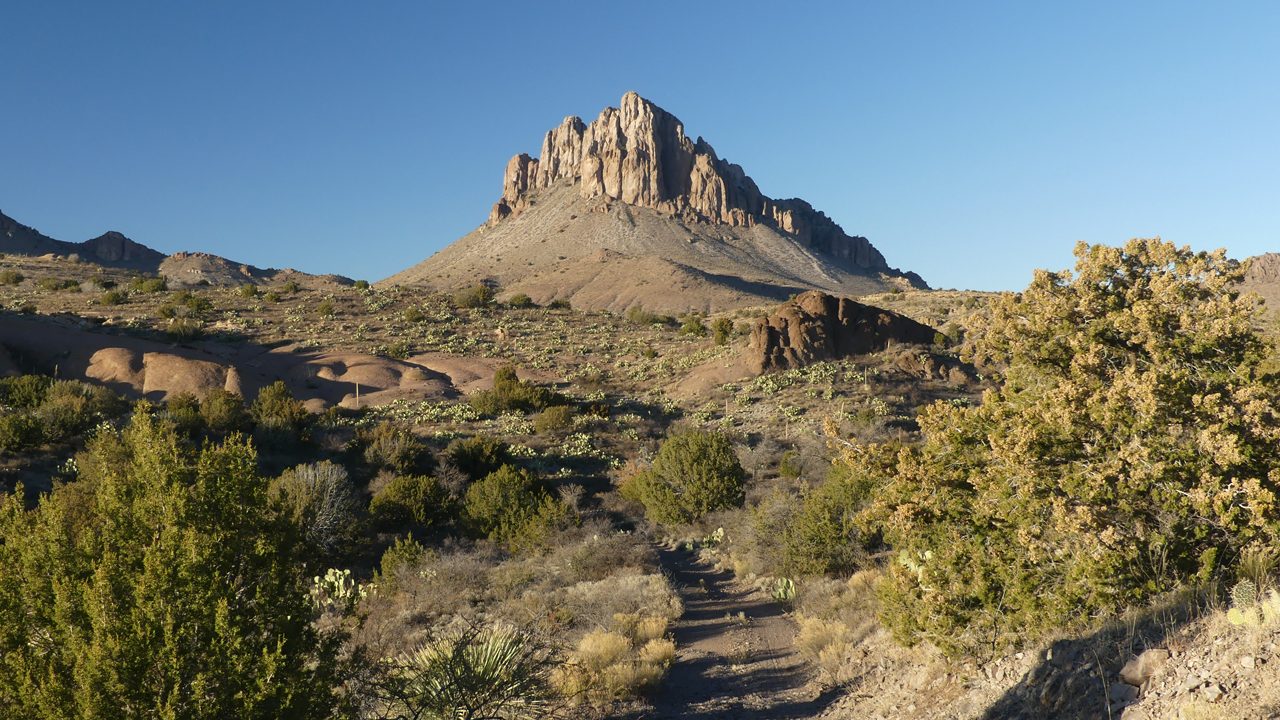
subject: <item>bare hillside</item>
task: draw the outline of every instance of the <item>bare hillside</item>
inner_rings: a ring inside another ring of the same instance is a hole
[[[452,290],[482,281],[539,299],[566,298],[583,308],[618,310],[637,303],[666,312],[696,309],[712,311],[775,300],[801,290],[820,290],[843,296],[882,292],[895,286],[927,288],[920,276],[894,269],[866,238],[848,235],[837,224],[802,200],[776,200],[763,196],[741,167],[720,160],[707,142],[688,140],[678,119],[631,92],[618,109],[608,108],[589,126],[572,117],[547,134],[540,160],[519,154],[507,165],[503,194],[486,224],[419,264],[381,281],[383,285],[413,285],[435,290]]]

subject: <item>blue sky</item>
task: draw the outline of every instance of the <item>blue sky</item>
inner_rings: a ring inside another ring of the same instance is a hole
[[[1236,258],[1280,249],[1280,5],[1269,3],[794,2],[656,2],[628,4],[243,2],[20,3],[0,2],[0,211],[59,239],[80,241],[112,228],[161,251],[200,250],[254,264],[377,279],[412,265],[481,224],[501,191],[501,170],[513,153],[538,153],[544,132],[571,113],[588,120],[632,89],[681,118],[689,135],[706,137],[721,156],[742,165],[768,196],[806,198],[852,233],[867,236],[894,266],[917,271],[934,286],[995,290],[1024,288],[1034,268],[1066,269],[1076,240],[1111,244],[1154,235],[1199,249],[1226,247]]]

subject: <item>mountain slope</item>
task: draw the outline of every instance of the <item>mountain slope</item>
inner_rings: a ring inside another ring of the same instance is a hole
[[[384,280],[382,284],[416,285],[444,291],[483,281],[526,293],[538,301],[564,296],[580,307],[618,309],[622,303],[643,298],[646,308],[667,312],[691,309],[715,310],[773,300],[799,290],[817,289],[845,296],[885,291],[895,284],[927,287],[917,275],[889,268],[882,254],[864,238],[852,236],[802,200],[773,200],[762,195],[740,167],[719,159],[705,140],[689,141],[678,119],[633,93],[626,94],[619,109],[608,108],[590,126],[571,116],[545,136],[541,160],[518,154],[506,167],[503,198],[495,206],[487,223],[421,263]],[[673,264],[706,282],[673,293],[659,294],[635,287],[647,276],[636,274],[651,259]],[[603,249],[635,261],[595,263],[586,258]]]

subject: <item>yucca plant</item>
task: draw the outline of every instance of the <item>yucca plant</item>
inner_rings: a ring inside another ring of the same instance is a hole
[[[473,628],[444,636],[398,658],[396,678],[389,689],[400,717],[446,720],[521,720],[543,717],[551,711],[551,693],[547,678],[554,663],[545,645],[528,635],[509,628]]]

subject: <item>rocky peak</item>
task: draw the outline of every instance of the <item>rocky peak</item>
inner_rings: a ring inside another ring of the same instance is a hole
[[[836,223],[801,199],[775,200],[764,196],[741,167],[719,158],[710,144],[701,138],[689,140],[679,119],[633,92],[625,94],[618,108],[608,107],[589,125],[577,117],[569,117],[546,134],[539,159],[523,154],[511,158],[504,175],[502,199],[495,204],[490,216],[491,226],[530,208],[529,192],[563,181],[577,184],[581,197],[614,200],[681,216],[685,221],[748,227],[762,222],[789,234],[806,246],[869,270],[889,270],[884,258],[865,238],[847,235]]]

